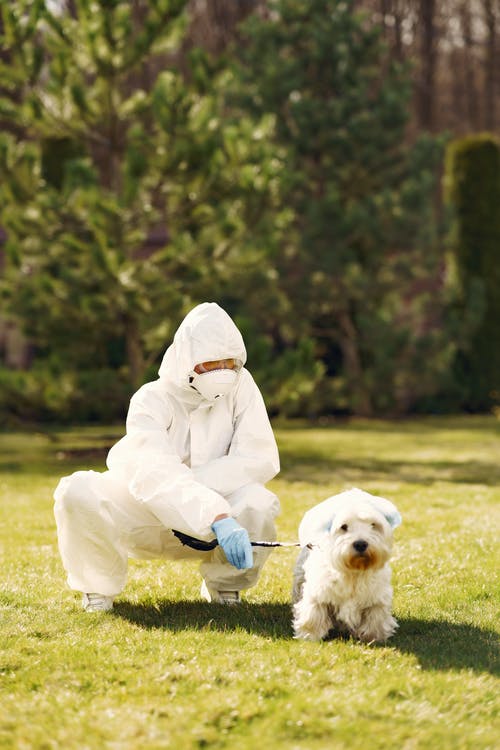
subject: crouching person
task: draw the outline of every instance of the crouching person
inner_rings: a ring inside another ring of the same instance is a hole
[[[252,547],[251,540],[275,541],[274,519],[280,510],[277,497],[263,485],[279,472],[278,451],[262,396],[245,364],[246,352],[241,333],[226,312],[215,303],[204,303],[194,308],[181,323],[162,361],[158,379],[141,387],[131,399],[124,437],[108,452],[106,472],[80,471],[61,479],[54,494],[59,548],[70,588],[82,592],[85,611],[108,611],[126,583],[128,558],[199,559],[202,578],[201,594],[206,600],[230,604],[240,601],[240,592],[255,585],[270,549]]]

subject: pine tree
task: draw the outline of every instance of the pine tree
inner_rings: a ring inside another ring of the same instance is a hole
[[[220,277],[229,278],[232,268],[260,259],[259,227],[271,222],[265,217],[279,166],[266,147],[267,120],[231,119],[224,109],[223,97],[228,75],[195,49],[185,59],[178,54],[186,28],[186,0],[73,0],[67,3],[22,0],[2,4],[0,76],[0,120],[6,125],[0,138],[1,222],[7,233],[7,264],[3,280],[3,302],[22,323],[41,356],[48,357],[62,369],[126,365],[132,384],[140,383],[147,366],[159,354],[187,307],[211,293]]]
[[[441,309],[441,258],[434,198],[442,144],[427,138],[412,148],[404,142],[410,90],[408,71],[387,59],[378,30],[356,13],[353,0],[271,0],[266,17],[253,17],[245,26],[248,41],[241,49],[240,73],[246,106],[254,113],[272,112],[276,119],[276,144],[286,150],[285,200],[296,216],[278,264],[283,288],[293,302],[296,331],[314,337],[317,351],[332,377],[326,387],[317,391],[334,407],[342,406],[367,415],[377,409],[406,410],[421,396],[435,390],[451,355],[450,347],[437,332]]]

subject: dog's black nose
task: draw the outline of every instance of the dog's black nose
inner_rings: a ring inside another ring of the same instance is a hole
[[[353,543],[353,547],[358,553],[362,553],[365,552],[368,546],[368,543],[364,540],[357,540]]]

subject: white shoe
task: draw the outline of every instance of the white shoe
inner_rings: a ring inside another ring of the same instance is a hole
[[[212,602],[230,605],[235,605],[240,603],[240,595],[239,591],[220,591],[212,589],[209,589],[205,581],[203,581],[200,594],[202,598],[208,602]]]
[[[93,612],[110,611],[113,607],[114,597],[102,595],[97,593],[83,593],[82,598],[82,603],[83,609],[87,612]]]

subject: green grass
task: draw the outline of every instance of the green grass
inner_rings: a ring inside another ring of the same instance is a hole
[[[59,477],[78,468],[103,468],[106,448],[122,433],[119,428],[91,428],[23,434],[0,434],[0,487],[2,499],[0,525],[0,748],[140,750],[210,748],[313,750],[319,749],[416,748],[493,750],[499,746],[498,565],[500,474],[500,423],[493,418],[462,417],[390,422],[360,421],[314,428],[299,424],[276,426],[282,458],[282,474],[270,484],[281,498],[283,511],[277,522],[280,540],[295,540],[301,514],[313,504],[352,485],[383,495],[398,504],[404,523],[396,532],[394,563],[395,613],[401,628],[386,646],[367,646],[350,640],[313,643],[295,641],[291,634],[289,596],[295,549],[275,550],[260,581],[238,609],[206,604],[199,599],[200,579],[195,564],[163,561],[131,561],[129,581],[112,614],[88,615],[79,610],[79,596],[67,589],[57,550],[51,495]]]

